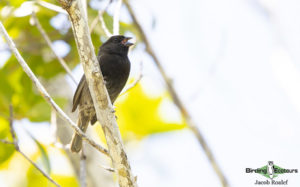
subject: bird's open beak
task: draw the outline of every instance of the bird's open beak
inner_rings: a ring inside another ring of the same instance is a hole
[[[133,38],[131,37],[125,37],[125,40],[124,38],[122,42],[123,44],[124,45],[128,47],[132,46],[134,44],[128,41]]]

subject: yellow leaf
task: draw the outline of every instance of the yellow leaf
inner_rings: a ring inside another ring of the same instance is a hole
[[[130,92],[122,96],[117,100],[116,107],[116,111],[117,121],[122,135],[124,139],[140,139],[146,136],[151,134],[165,132],[169,131],[182,129],[186,127],[186,125],[180,116],[181,120],[177,122],[173,123],[167,122],[162,118],[159,112],[160,105],[161,105],[163,100],[168,99],[168,95],[164,94],[158,97],[150,97],[145,94],[140,84],[137,84]]]

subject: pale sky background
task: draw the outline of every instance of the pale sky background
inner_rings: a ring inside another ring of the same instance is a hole
[[[176,89],[186,105],[214,153],[231,186],[236,187],[242,186],[249,187],[254,186],[255,180],[266,180],[263,176],[256,174],[245,174],[245,167],[258,168],[264,166],[269,161],[274,161],[274,164],[287,169],[300,169],[300,135],[300,69],[300,2],[296,0],[189,0],[182,1],[175,0],[132,0],[131,2],[156,52],[167,72],[174,82]],[[134,173],[138,175],[138,184],[143,187],[164,187],[169,186],[176,187],[221,186],[206,157],[195,138],[188,130],[154,135],[143,140],[137,149],[128,152]],[[151,59],[143,51],[144,47],[140,45],[130,55],[133,66],[132,76],[136,75],[140,60],[144,65],[144,77],[141,82],[147,87],[151,86],[152,93],[159,93],[163,91],[163,83]],[[288,180],[291,187],[300,186],[300,173],[282,175],[276,179]],[[130,21],[125,9],[121,13],[121,20]],[[176,109],[164,111],[167,117],[176,114]],[[74,71],[80,78],[82,71],[78,66]],[[45,125],[44,130],[39,131],[39,134],[47,133],[49,128]],[[93,7],[101,6],[101,3],[95,1]],[[56,45],[69,50],[58,41]],[[60,17],[54,23],[59,23]]]
[[[173,79],[177,90],[205,136],[225,174],[232,186],[254,186],[254,181],[266,179],[258,174],[245,174],[245,167],[257,168],[266,165],[268,160],[273,160],[274,164],[286,168],[300,168],[299,153],[300,137],[299,118],[300,106],[300,76],[299,72],[300,26],[300,2],[296,0],[283,1],[277,0],[260,1],[250,0],[219,0],[179,1],[167,0],[161,1],[133,0],[132,3],[157,53],[168,73]],[[134,169],[139,175],[139,183],[143,186],[196,186],[220,186],[218,181],[204,154],[192,134],[186,131],[153,136],[145,140],[141,150],[130,156]],[[300,174],[284,174],[277,179],[289,179],[289,186],[300,186]],[[156,21],[155,28],[151,28],[151,19],[153,15]]]

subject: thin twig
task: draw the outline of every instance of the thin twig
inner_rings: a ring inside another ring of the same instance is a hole
[[[13,108],[11,104],[9,107],[9,115],[10,113],[9,121],[10,131],[13,141],[15,148],[18,152],[19,149],[18,142],[18,140],[15,133],[13,125]]]
[[[80,185],[81,187],[85,187],[87,186],[86,181],[86,156],[84,152],[84,145],[83,143],[80,157],[80,178],[79,176],[80,180]]]
[[[66,63],[63,58],[60,57],[56,52],[52,44],[52,42],[40,23],[39,19],[37,17],[35,12],[33,11],[32,13],[32,17],[34,24],[38,29],[42,36],[45,40],[47,44],[52,51],[54,55],[55,55],[62,67],[63,67],[70,77],[75,84],[78,85],[78,83],[72,73],[72,71],[71,71]]]
[[[49,176],[36,164],[26,155],[20,150],[18,143],[17,137],[14,130],[13,123],[13,109],[11,104],[10,107],[10,118],[9,120],[10,132],[13,139],[13,142],[11,142],[14,146],[16,151],[18,152],[29,162],[37,169],[41,172],[43,176],[49,180],[49,181],[55,185],[55,186],[60,187],[60,185],[56,182]]]
[[[91,145],[99,151],[103,153],[109,157],[108,150],[104,148],[100,145],[95,142],[91,139],[84,133],[75,124],[63,111],[55,102],[51,97],[43,86],[39,81],[25,61],[19,52],[11,38],[9,36],[1,21],[0,22],[0,31],[6,40],[12,53],[14,54],[17,60],[22,67],[25,72],[35,85],[48,104],[52,107],[61,118],[69,124],[69,126],[73,128],[76,132],[78,134]]]
[[[143,76],[143,64],[144,63],[140,62],[140,68],[139,73],[137,77],[134,82],[124,89],[120,95],[122,95],[126,93],[137,85],[142,78]]]
[[[0,142],[4,144],[9,144],[14,145],[14,142],[9,141],[4,139],[0,139]]]
[[[99,20],[101,24],[101,26],[107,37],[111,37],[112,35],[108,29],[106,25],[103,17],[104,11],[99,11],[98,14]]]
[[[175,104],[179,109],[183,115],[189,127],[198,140],[215,172],[219,178],[220,181],[223,187],[225,187],[229,186],[229,185],[225,176],[217,162],[213,154],[204,137],[188,112],[183,103],[179,97],[173,85],[171,80],[167,75],[161,63],[155,53],[147,37],[145,32],[142,27],[137,18],[134,11],[128,1],[129,0],[124,0],[124,4],[125,4],[132,18],[134,23],[139,31],[140,34],[145,44],[147,53],[152,57],[162,76],[166,84],[168,90]]]
[[[119,23],[120,15],[120,11],[122,4],[122,0],[118,0],[115,6],[114,14],[113,19],[113,33],[114,35],[118,35],[119,33]]]
[[[54,12],[62,13],[67,15],[68,14],[65,10],[58,6],[44,1],[37,0],[33,2],[37,3],[39,5],[51,10],[56,11]]]
[[[44,177],[45,177],[51,182],[58,187],[59,187],[61,186],[57,183],[49,176],[36,164],[28,157],[21,151],[20,150],[16,150],[28,161],[37,169],[41,172]]]
[[[91,34],[100,20],[101,26],[106,36],[108,37],[112,36],[112,35],[108,29],[103,18],[103,15],[106,11],[109,6],[112,2],[112,0],[109,0],[107,4],[106,5],[103,10],[99,10],[98,12],[98,16],[94,18],[91,24],[90,28],[90,32]]]
[[[90,28],[90,34],[92,34],[97,25],[99,21],[99,19],[98,14],[93,20],[89,28]]]

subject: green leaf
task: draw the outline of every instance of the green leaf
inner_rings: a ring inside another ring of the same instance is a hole
[[[50,160],[49,158],[46,150],[42,144],[28,131],[27,130],[28,135],[32,138],[38,147],[40,151],[42,156],[41,159],[42,157],[42,162],[46,170],[46,173],[49,175],[51,172],[51,167]]]
[[[0,165],[6,161],[12,156],[15,151],[14,146],[9,144],[5,144],[0,142]],[[8,120],[5,119],[0,117],[0,139],[12,140],[12,138],[10,136],[10,132],[9,127]]]
[[[35,167],[31,166],[27,172],[27,187],[54,187],[56,186],[52,183],[41,174]],[[55,174],[49,176],[56,182],[63,187],[79,187],[79,184],[77,180],[74,176],[56,175],[53,175]]]
[[[9,112],[8,107],[11,103],[14,105],[15,119],[29,118],[32,121],[45,121],[50,119],[49,113],[50,109],[25,73],[18,63],[14,56],[12,55],[0,70],[0,78],[1,82],[0,87],[0,110],[2,115],[8,116]],[[66,73],[57,60],[36,27],[29,24],[30,16],[20,17],[15,17],[14,14],[10,14],[2,21],[9,34],[13,39],[17,47],[25,60],[34,73],[45,81],[52,79],[58,75]],[[72,50],[65,58],[66,61],[70,68],[75,67],[79,61],[75,44],[72,32],[62,34],[57,30],[51,26],[50,21],[52,17],[57,15],[57,13],[42,7],[39,7],[37,15],[43,27],[46,31],[52,41],[59,39],[63,40],[71,46]],[[7,5],[12,7],[12,3],[17,6],[26,1],[10,1]],[[5,3],[1,2],[0,6],[6,5]],[[57,1],[51,0],[50,2],[54,3]],[[67,103],[65,99],[62,103]]]
[[[128,93],[127,97],[122,95],[116,103],[116,113],[118,124],[120,128],[122,136],[126,139],[135,138],[142,138],[148,135],[170,131],[183,129],[187,126],[183,120],[174,123],[170,123],[163,120],[159,113],[159,108],[163,100],[166,99],[167,95],[162,95],[158,97],[154,98],[147,96],[143,91],[139,83]],[[124,96],[126,98],[120,98]]]
[[[58,183],[62,186],[67,187],[79,187],[79,185],[78,181],[74,176],[70,176],[56,175],[52,175],[52,178]]]

